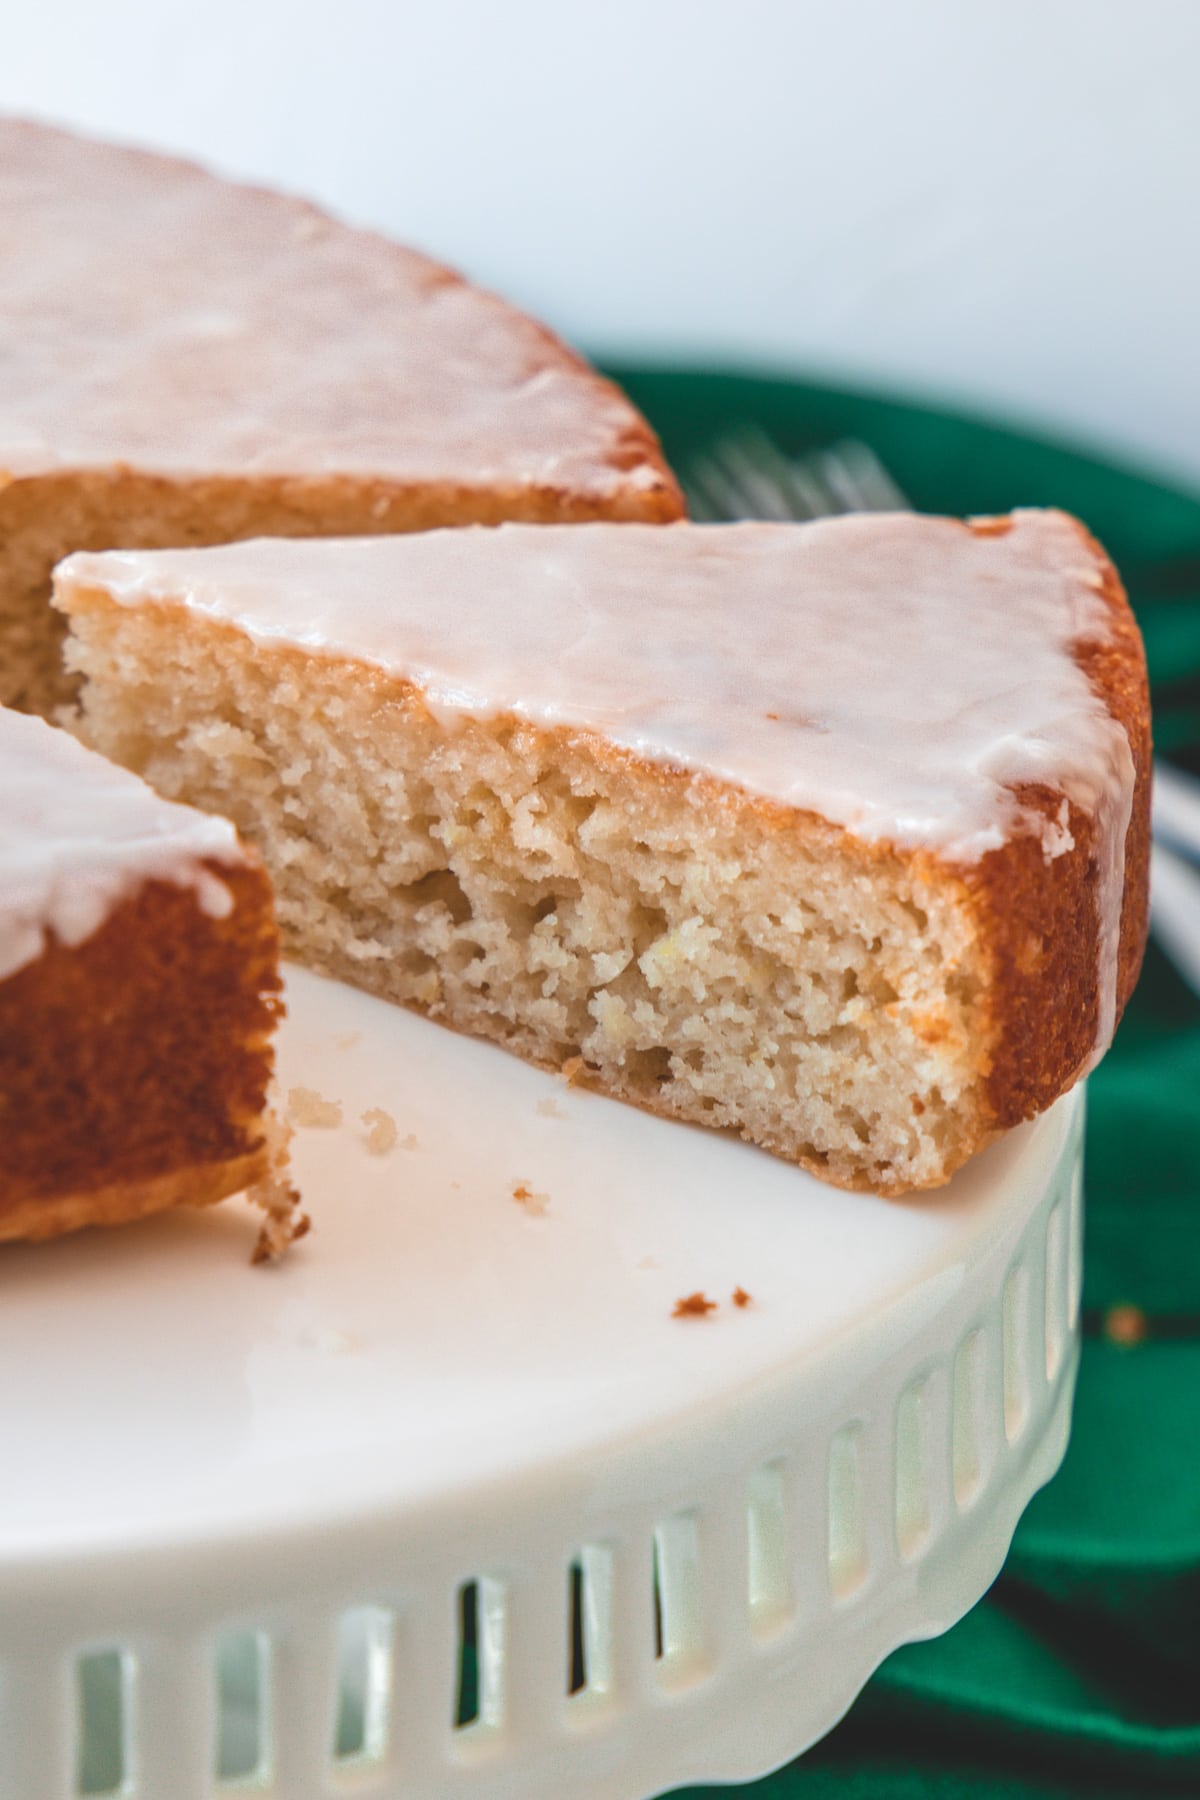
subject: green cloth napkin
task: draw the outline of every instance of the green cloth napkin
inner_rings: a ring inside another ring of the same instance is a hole
[[[1200,1796],[1200,1003],[1154,946],[1113,1049],[1089,1085],[1083,1353],[1071,1444],[1062,1471],[1033,1501],[1020,1525],[1005,1570],[985,1600],[943,1638],[905,1648],[888,1659],[842,1726],[803,1759],[745,1791],[765,1800],[1068,1800],[1083,1795],[1138,1800],[1161,1793]],[[917,509],[963,515],[1052,503],[1078,515],[1104,543],[1124,576],[1146,640],[1153,688],[1157,751],[1200,773],[1200,501],[1068,449],[936,410],[805,384],[699,372],[611,369],[660,432],[669,461],[679,470],[711,439],[741,422],[757,421],[792,455],[853,436],[872,446]],[[1104,1333],[1110,1309],[1127,1303],[1149,1316],[1146,1342],[1123,1349]],[[688,1793],[729,1796],[728,1787]]]

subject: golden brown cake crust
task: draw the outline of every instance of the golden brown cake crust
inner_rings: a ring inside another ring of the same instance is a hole
[[[0,1241],[40,1241],[94,1225],[118,1225],[183,1205],[197,1207],[215,1203],[264,1179],[269,1173],[269,1158],[264,1148],[250,1154],[207,1166],[185,1169],[142,1181],[126,1182],[48,1198],[26,1200],[0,1210]]]
[[[1097,940],[1100,928],[1094,821],[1072,804],[1068,822],[1074,848],[1048,861],[1037,836],[1019,835],[960,874],[980,914],[981,937],[991,953],[990,1022],[983,1067],[986,1102],[995,1132],[1041,1113],[1084,1072],[1095,1048],[1098,1015]],[[1110,620],[1110,638],[1076,643],[1073,653],[1099,696],[1127,734],[1135,772],[1135,787],[1125,843],[1125,875],[1117,975],[1116,1016],[1119,1021],[1139,975],[1148,932],[1151,777],[1151,721],[1147,672],[1140,636],[1118,573],[1094,539],[1078,524],[1080,536],[1100,562],[1103,594]],[[1064,799],[1058,789],[1025,787],[1017,791],[1023,805],[1053,820]],[[1001,519],[982,528],[1003,526]]]
[[[272,1063],[270,1037],[279,1013],[278,943],[268,879],[257,862],[240,868],[208,860],[205,866],[229,888],[235,905],[224,919],[204,911],[192,889],[154,879],[116,906],[95,934],[70,949],[51,936],[45,952],[0,984],[0,1132],[4,1145],[0,1238],[52,1235],[86,1223],[113,1223],[178,1203],[207,1204],[266,1175],[269,1163],[262,1118]]]

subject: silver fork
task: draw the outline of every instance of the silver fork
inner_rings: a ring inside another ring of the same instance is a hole
[[[909,510],[909,501],[875,453],[863,442],[847,438],[798,458],[789,458],[762,427],[749,421],[715,441],[685,468],[683,485],[693,519],[707,523],[742,520],[803,521],[853,512]],[[1151,926],[1157,941],[1191,987],[1200,995],[1200,876],[1192,865],[1200,864],[1200,782],[1173,768],[1154,764],[1153,840],[1151,860]]]
[[[862,442],[846,439],[797,459],[788,458],[760,426],[749,422],[715,442],[690,463],[683,484],[693,519],[706,522],[760,519],[802,521],[851,512],[908,510],[911,505],[875,453]]]

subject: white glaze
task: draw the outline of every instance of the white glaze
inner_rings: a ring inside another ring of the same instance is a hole
[[[1098,555],[1065,514],[1022,511],[1002,535],[914,514],[864,515],[803,525],[501,527],[372,540],[241,543],[213,550],[75,555],[59,567],[58,590],[69,611],[74,586],[102,585],[123,605],[177,597],[198,614],[233,622],[256,641],[360,658],[414,681],[443,718],[510,712],[543,725],[587,728],[648,759],[714,775],[758,795],[821,814],[866,839],[929,847],[952,861],[971,863],[1018,831],[1036,831],[1048,859],[1070,848],[1067,820],[1024,814],[1010,788],[1028,782],[1052,783],[1098,822],[1100,1049],[1113,1032],[1126,833],[1134,771],[1127,737],[1076,663],[1071,646],[1109,634]]]
[[[233,903],[227,886],[202,865],[206,857],[234,866],[246,860],[231,824],[159,798],[140,778],[114,766],[46,722],[0,708],[0,979],[5,979],[43,954],[49,932],[70,947],[89,939],[119,903],[151,878],[191,887],[210,916],[227,917]]]
[[[172,475],[361,477],[389,485],[441,482],[457,487],[565,488],[596,499],[663,486],[660,471],[628,450],[639,416],[619,392],[598,380],[535,323],[416,253],[335,222],[301,201],[216,180],[192,165],[83,140],[31,124],[0,120],[0,482],[57,470],[132,467]]]

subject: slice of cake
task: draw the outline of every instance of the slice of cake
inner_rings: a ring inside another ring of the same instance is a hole
[[[28,123],[0,122],[0,703],[46,712],[70,694],[61,669],[58,622],[47,605],[51,565],[73,548],[216,543],[256,535],[392,533],[448,523],[609,518],[657,521],[679,517],[682,502],[652,434],[628,401],[540,326],[421,255],[335,222],[304,202],[222,182],[186,163],[99,144]]]
[[[141,772],[162,792],[228,813],[262,852],[275,881],[284,940],[309,963],[676,1119],[725,1127],[840,1184],[894,1192],[941,1183],[977,1148],[1056,1099],[1105,1049],[1138,972],[1146,925],[1148,710],[1141,643],[1112,566],[1082,528],[1061,513],[1026,512],[987,522],[876,514],[804,525],[520,528],[327,543],[254,542],[211,551],[71,557],[57,573],[57,602],[71,618],[70,664],[85,676],[81,730],[89,742]]]
[[[147,785],[40,720],[0,709],[0,1239],[41,1239],[91,1224],[114,1224],[180,1204],[203,1205],[249,1187],[268,1213],[259,1253],[276,1254],[291,1237],[294,1196],[282,1178],[265,1096],[272,1069],[271,1037],[279,1011],[278,943],[269,880],[229,823],[162,800]]]

